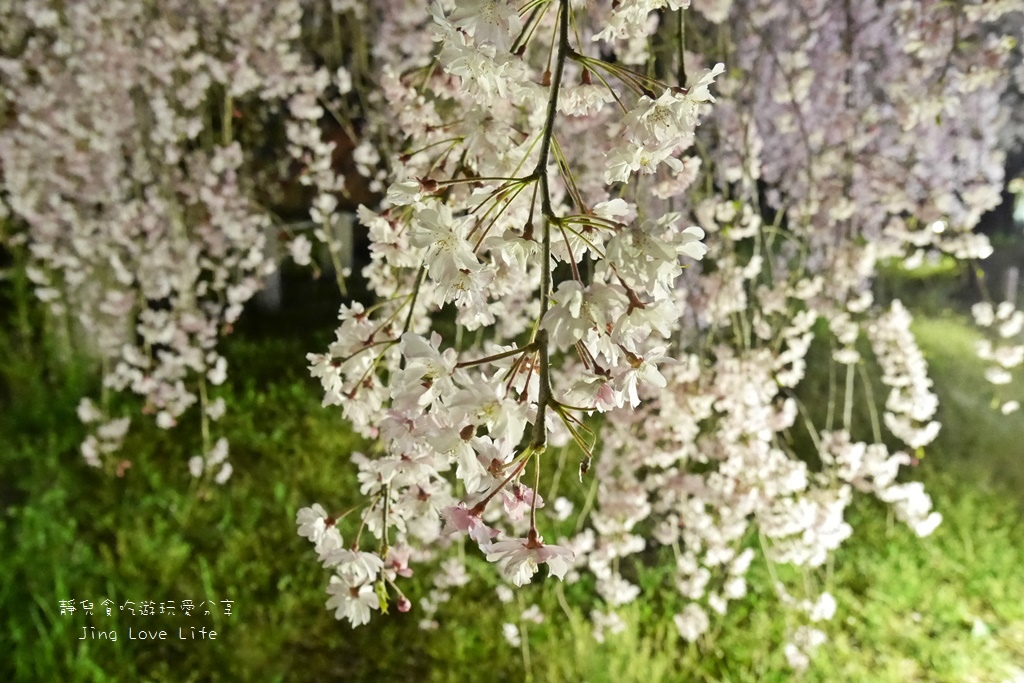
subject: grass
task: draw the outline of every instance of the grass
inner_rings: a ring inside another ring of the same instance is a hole
[[[196,485],[184,464],[199,446],[187,424],[169,434],[139,420],[123,451],[133,464],[122,479],[105,476],[84,467],[76,448],[83,434],[73,413],[78,396],[95,380],[73,362],[57,363],[54,350],[32,351],[10,334],[0,339],[1,370],[10,398],[0,408],[0,548],[0,643],[0,680],[163,681],[247,680],[276,681],[463,681],[467,680],[606,681],[791,681],[781,650],[788,636],[764,561],[751,569],[751,591],[698,646],[681,643],[670,617],[683,606],[665,588],[665,570],[657,565],[638,571],[643,598],[620,611],[628,628],[598,644],[585,617],[588,579],[568,586],[545,580],[522,591],[506,606],[495,598],[496,577],[470,550],[469,569],[481,577],[439,610],[440,630],[421,631],[416,611],[376,618],[368,627],[352,630],[324,610],[326,578],[306,541],[294,534],[294,512],[316,500],[343,506],[355,489],[349,455],[363,445],[346,430],[336,411],[320,409],[318,385],[306,376],[299,359],[324,341],[253,333],[229,341],[226,350],[233,368],[247,368],[225,387],[229,411],[220,427],[230,440],[236,473],[226,487]],[[971,350],[972,332],[955,319],[928,319],[916,324],[942,399],[943,433],[913,477],[925,480],[946,522],[925,541],[888,519],[883,505],[860,499],[849,513],[856,534],[837,554],[831,575],[805,577],[834,592],[840,607],[835,619],[822,626],[831,640],[818,651],[805,680],[938,681],[1002,681],[1024,663],[1024,530],[1020,519],[1022,421],[993,412]],[[59,616],[61,598],[101,600],[104,596],[116,601],[234,599],[234,615],[129,617],[115,607],[112,616]],[[126,629],[156,626],[177,635],[177,627],[206,626],[219,632],[214,641],[128,641]],[[513,648],[499,635],[504,622],[519,623],[522,610],[535,602],[546,616],[542,624],[526,624],[525,647]],[[123,634],[116,642],[77,639],[86,624]]]
[[[940,397],[939,418],[943,425],[942,435],[937,444],[936,456],[973,466],[978,475],[1000,483],[1024,499],[1024,417],[1021,412],[1008,416],[1001,415],[996,408],[1000,401],[995,400],[997,393],[1001,401],[1016,400],[1024,405],[1024,382],[1018,377],[1015,383],[999,389],[982,380],[985,365],[974,353],[975,342],[982,337],[972,328],[949,316],[921,319],[915,322],[914,329],[936,381],[935,391]]]

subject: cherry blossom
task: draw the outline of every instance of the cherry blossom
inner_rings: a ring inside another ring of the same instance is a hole
[[[537,572],[539,564],[547,564],[550,574],[560,579],[564,577],[574,556],[571,550],[555,545],[545,545],[540,537],[533,539],[520,538],[497,541],[487,546],[487,559],[497,563],[503,576],[518,587],[531,582],[533,575]]]
[[[326,592],[332,596],[326,603],[327,609],[335,609],[335,618],[340,619],[347,619],[353,627],[363,625],[369,622],[371,617],[371,611],[380,609],[380,601],[372,585],[366,584],[357,586],[351,585],[338,576],[333,576]]]
[[[382,0],[378,3],[222,2],[215,8],[174,0],[146,11],[129,2],[28,0],[8,12],[13,28],[0,63],[12,114],[0,128],[3,210],[18,223],[2,239],[25,254],[28,278],[51,315],[66,318],[101,366],[103,398],[80,402],[84,462],[111,471],[133,418],[109,392],[136,393],[140,411],[165,430],[200,423],[188,469],[205,484],[228,482],[230,446],[216,434],[230,365],[217,346],[280,259],[319,273],[313,248],[327,255],[343,296],[333,341],[305,357],[324,402],[374,445],[350,454],[361,502],[335,518],[317,503],[297,512],[296,527],[331,574],[328,608],[357,627],[390,602],[417,611],[425,629],[443,623],[443,606],[469,581],[460,534],[514,586],[529,583],[541,564],[562,581],[592,574],[595,639],[623,629],[617,608],[641,597],[626,568],[664,544],[676,558],[663,584],[688,604],[673,620],[685,641],[696,642],[747,590],[755,537],[762,558],[815,571],[852,532],[844,512],[856,493],[876,496],[921,537],[942,521],[923,487],[899,475],[939,436],[938,403],[905,306],[875,299],[872,284],[881,263],[982,258],[994,249],[974,227],[1001,198],[1006,140],[1017,137],[1008,89],[1023,78],[1012,53],[1017,3],[821,3],[814,0],[624,0],[616,3]],[[972,311],[984,337],[977,349],[1004,415],[1020,408],[1000,392],[1024,360],[1024,314],[1009,302],[987,302]],[[369,190],[355,214],[371,245],[364,268],[347,273],[336,235],[357,180]],[[815,336],[833,348],[824,371],[838,378],[825,406],[800,402]],[[583,505],[571,536],[545,545],[541,534],[576,513],[557,474],[574,458]],[[783,585],[779,602],[814,623],[837,611],[831,595],[788,596]],[[794,630],[784,653],[794,668],[805,668],[823,633],[806,623]],[[273,211],[282,184],[304,188],[299,223],[286,223]],[[853,427],[853,405],[879,399],[870,441]],[[869,342],[887,392],[872,398],[862,340]],[[792,429],[806,429],[818,458],[793,450]],[[338,55],[317,52],[318,37],[337,31]],[[345,177],[336,168],[344,146],[360,177]],[[346,279],[358,277],[370,296],[352,301]],[[422,594],[405,594],[412,572],[425,578]],[[284,164],[264,163],[278,137]],[[888,435],[907,447],[890,452]]]

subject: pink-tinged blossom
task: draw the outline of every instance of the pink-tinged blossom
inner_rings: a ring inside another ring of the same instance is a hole
[[[541,496],[525,485],[515,483],[502,491],[503,506],[509,518],[513,521],[523,519],[524,515],[529,512],[532,505],[539,509],[545,505]]]
[[[399,576],[406,578],[413,576],[413,570],[409,567],[409,563],[412,552],[412,548],[408,544],[400,543],[389,548],[385,560],[384,571],[385,575],[394,580],[395,576]]]
[[[475,541],[482,546],[487,546],[498,533],[496,530],[490,528],[482,521],[480,514],[466,508],[465,503],[461,502],[456,505],[441,510],[445,525],[442,533],[446,535],[459,531],[465,531]]]
[[[556,545],[544,545],[542,539],[532,541],[521,538],[498,541],[486,547],[488,561],[497,562],[503,576],[517,586],[529,583],[538,569],[538,564],[547,563],[550,574],[560,579],[564,578],[574,559],[572,551]]]

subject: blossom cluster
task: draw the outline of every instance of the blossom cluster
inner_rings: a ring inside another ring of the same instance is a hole
[[[1009,44],[980,23],[976,7],[908,2],[827,7],[815,2],[773,3],[757,0],[696,4],[664,2],[440,2],[417,24],[408,3],[394,0],[383,10],[404,17],[376,46],[382,85],[395,109],[369,125],[401,143],[384,162],[391,182],[381,208],[361,207],[359,218],[371,235],[371,262],[362,273],[382,299],[372,307],[345,305],[334,344],[308,357],[325,390],[325,405],[338,405],[359,432],[380,441],[376,456],[355,458],[368,505],[360,520],[385,562],[395,543],[417,545],[424,560],[462,534],[514,585],[524,585],[545,562],[553,575],[573,582],[582,570],[593,573],[603,608],[594,611],[596,638],[618,629],[615,609],[641,595],[620,569],[653,543],[674,548],[676,589],[689,604],[675,619],[682,638],[696,641],[745,590],[756,537],[770,561],[818,568],[852,531],[843,514],[854,492],[873,493],[922,537],[942,520],[920,485],[896,479],[938,434],[937,402],[903,305],[877,306],[870,285],[879,262],[945,252],[957,258],[985,257],[992,248],[971,229],[1000,196],[1003,157],[997,141],[1006,114],[1000,103]],[[538,510],[557,520],[537,488],[543,475],[558,489],[564,454],[551,475],[550,447],[566,444],[580,454],[579,479],[594,478],[584,524],[554,547],[542,541]],[[799,397],[812,342],[823,326],[833,348],[831,363],[845,375],[845,391],[830,397],[824,426],[816,426]],[[868,372],[876,361],[889,393],[871,443],[851,436],[854,402],[872,399]],[[809,625],[795,633],[786,657],[800,669],[823,635]],[[448,565],[423,603],[428,625],[454,584]],[[791,432],[807,429],[819,452],[814,466],[791,447]],[[431,334],[431,313],[450,311],[460,331],[453,338]],[[733,49],[722,55],[697,36],[728,29]],[[433,35],[435,62],[410,46],[425,32]],[[793,603],[821,618],[824,595]],[[916,454],[888,451],[882,427]],[[861,357],[865,338],[876,360]]]
[[[518,588],[535,580],[540,569],[567,582],[591,574],[598,593],[591,610],[595,639],[611,638],[624,627],[618,609],[642,596],[628,568],[662,546],[675,564],[668,582],[685,604],[673,620],[682,639],[697,642],[748,588],[746,575],[756,556],[814,571],[852,534],[844,513],[856,492],[874,495],[921,537],[942,521],[921,485],[899,479],[938,435],[937,400],[901,302],[876,302],[872,281],[882,261],[985,257],[993,247],[973,228],[1002,192],[1007,100],[1013,45],[993,23],[1021,10],[1021,2],[906,0],[882,3],[750,0],[463,0],[351,2],[160,2],[149,9],[127,2],[29,0],[1,15],[12,28],[0,61],[13,119],[0,127],[4,200],[21,224],[37,294],[57,314],[70,313],[102,361],[104,396],[81,403],[78,415],[94,429],[81,449],[90,465],[109,463],[128,430],[128,416],[113,413],[110,390],[138,393],[161,427],[171,427],[198,403],[203,449],[187,463],[192,473],[222,483],[230,476],[229,443],[210,434],[226,405],[214,395],[228,368],[216,345],[272,268],[267,235],[283,234],[294,262],[311,266],[314,240],[325,244],[343,293],[349,274],[363,279],[375,299],[342,304],[333,342],[306,357],[324,396],[373,447],[351,455],[363,503],[336,515],[318,502],[297,512],[297,526],[331,574],[327,604],[339,619],[363,626],[379,611],[412,609],[413,572],[429,576],[416,605],[424,628],[437,626],[440,607],[471,577],[464,546]],[[369,238],[368,263],[355,275],[343,270],[335,231],[349,184],[338,168],[339,141],[352,142],[351,161],[378,200],[359,205],[357,219]],[[1022,360],[1023,313],[1007,303],[973,310],[991,337],[980,349],[997,384]],[[805,668],[836,605],[829,593],[793,597],[779,584],[779,601],[803,615],[784,653],[794,668]],[[297,177],[311,234],[281,224],[269,209],[272,188]],[[815,342],[828,345],[829,395],[814,406],[803,400]],[[853,423],[855,403],[873,404],[871,370],[877,365],[888,393],[869,440]],[[503,635],[514,643],[542,616],[531,607]],[[281,142],[280,164],[259,163],[271,142]],[[890,436],[913,452],[889,451]]]
[[[1001,386],[1009,383],[1012,378],[1011,372],[1024,362],[1024,311],[1017,309],[1010,301],[1004,301],[994,307],[988,301],[973,305],[971,312],[977,325],[988,333],[985,337],[978,341],[976,352],[981,359],[989,363],[985,373],[985,378],[994,385]],[[1006,416],[1019,410],[1019,401],[1007,400],[1000,403],[1000,411]]]
[[[227,361],[216,347],[276,265],[269,256],[276,222],[258,189],[271,185],[280,169],[258,167],[263,144],[251,134],[279,116],[291,114],[286,130],[293,150],[307,150],[315,167],[331,149],[307,128],[312,101],[333,86],[321,70],[314,69],[300,42],[304,6],[300,1],[243,3],[161,2],[152,7],[124,1],[66,3],[33,0],[3,6],[2,108],[10,114],[0,129],[3,200],[19,223],[8,240],[27,247],[30,259],[27,274],[58,324],[103,366],[101,396],[84,402],[78,413],[91,431],[80,449],[89,465],[112,467],[131,418],[112,396],[118,391],[136,394],[161,428],[173,428],[196,405],[203,447],[188,463],[191,473],[223,483],[231,474],[226,441],[214,443],[213,424],[226,410],[215,389],[227,378]],[[339,191],[339,182],[317,166],[315,186]],[[316,206],[328,216],[336,205],[321,195]]]

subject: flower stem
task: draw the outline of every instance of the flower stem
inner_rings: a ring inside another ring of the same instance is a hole
[[[545,122],[542,135],[538,162],[533,175],[538,179],[541,190],[541,204],[544,221],[542,241],[541,286],[541,307],[538,322],[542,320],[548,309],[551,289],[551,254],[550,250],[551,224],[560,222],[553,212],[547,174],[547,168],[554,132],[559,92],[567,56],[571,49],[568,41],[569,15],[569,0],[559,0],[559,38]],[[535,340],[539,354],[539,396],[530,447],[540,453],[546,446],[546,435],[545,416],[547,404],[551,401],[550,368],[547,331],[538,325]]]
[[[502,359],[534,350],[534,344],[530,344],[522,348],[517,348],[502,352],[489,356],[469,361],[457,362],[456,367],[462,368],[496,361]]]

